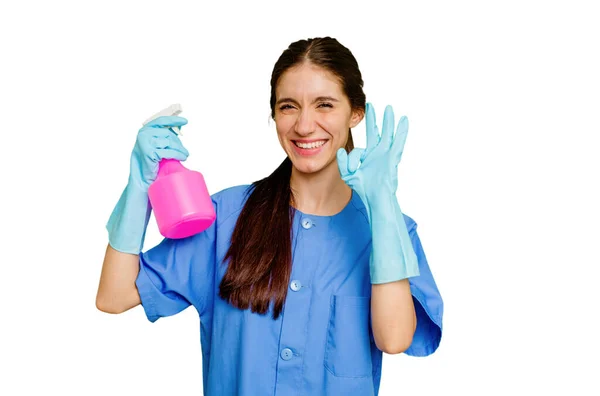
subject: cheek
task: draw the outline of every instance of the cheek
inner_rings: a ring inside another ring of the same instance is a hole
[[[284,116],[279,116],[276,122],[276,128],[278,136],[282,137],[290,133],[293,129],[293,127],[295,122],[295,118],[294,116],[286,115],[282,115]]]
[[[279,141],[282,146],[284,145],[285,137],[284,133],[278,128],[277,129],[277,137]]]
[[[279,142],[282,147],[286,145],[289,138],[290,130],[290,129],[289,125],[283,122],[279,121],[278,121],[276,125],[276,129],[277,137]]]
[[[323,129],[330,133],[334,138],[344,138],[347,133],[349,126],[346,118],[339,114],[331,113],[327,114],[323,114],[320,118],[320,123]]]

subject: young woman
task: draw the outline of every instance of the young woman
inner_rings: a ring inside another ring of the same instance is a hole
[[[381,134],[376,125],[373,107],[365,103],[362,77],[352,52],[331,37],[296,41],[289,46],[275,64],[271,80],[271,109],[279,141],[287,157],[271,175],[252,184],[227,188],[211,196],[218,218],[208,230],[184,239],[164,239],[157,247],[141,252],[150,213],[147,189],[156,176],[159,161],[164,158],[187,159],[188,153],[170,127],[182,127],[188,121],[181,117],[160,117],[140,130],[132,155],[129,181],[107,224],[109,239],[96,302],[100,311],[121,313],[141,303],[150,322],[175,314],[192,305],[199,312],[203,367],[203,387],[205,395],[279,395],[378,395],[381,374],[382,352],[424,356],[435,352],[441,340],[443,303],[418,237],[415,221],[401,212],[396,197],[397,171],[409,123],[402,117],[395,132],[393,109],[386,108]],[[366,116],[367,149],[354,149],[350,130]]]

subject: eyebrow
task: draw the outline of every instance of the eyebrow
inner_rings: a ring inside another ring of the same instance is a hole
[[[339,102],[339,100],[330,96],[319,96],[313,100],[312,104],[319,101],[326,101]],[[287,98],[282,98],[277,101],[275,105],[278,105],[284,102],[290,102],[299,105],[299,103],[294,99],[290,97],[285,97]]]

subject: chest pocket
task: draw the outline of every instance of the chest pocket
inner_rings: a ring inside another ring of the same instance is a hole
[[[350,296],[333,295],[331,301],[329,322],[327,332],[324,359],[325,368],[333,375],[337,377],[350,377],[355,378],[372,376],[371,344],[370,329],[370,297]]]

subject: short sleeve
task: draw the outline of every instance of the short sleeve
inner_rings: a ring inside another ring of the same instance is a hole
[[[192,305],[197,309],[202,318],[204,311],[212,305],[210,301],[214,290],[214,279],[216,248],[216,234],[217,222],[215,221],[210,227],[201,233],[183,239],[163,239],[161,243],[140,255],[140,268],[136,283],[140,298],[148,320],[154,322],[160,318],[177,314]],[[216,211],[216,205],[213,199],[213,203]]]
[[[415,308],[417,320],[417,327],[411,345],[405,352],[409,356],[426,356],[434,353],[440,344],[442,331],[443,301],[436,284],[416,229],[417,225],[414,223],[409,232],[414,250],[417,256],[419,265],[420,275],[408,278]]]

